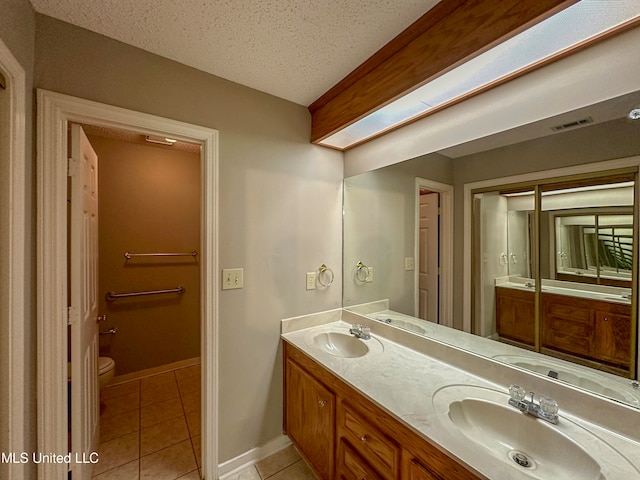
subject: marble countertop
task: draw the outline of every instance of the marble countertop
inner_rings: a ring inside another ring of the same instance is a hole
[[[631,304],[631,289],[627,288],[587,284],[557,280],[543,279],[541,290],[543,292],[608,302],[629,305]],[[495,279],[495,286],[521,290],[535,292],[535,280],[518,276],[512,276],[510,277],[499,277]]]
[[[456,428],[446,428],[446,413],[438,412],[434,405],[433,397],[438,390],[451,385],[472,385],[508,394],[508,384],[497,384],[444,361],[391,340],[387,337],[393,338],[397,329],[383,324],[372,326],[372,336],[383,345],[382,351],[371,352],[359,358],[343,358],[334,356],[312,346],[310,340],[313,336],[326,331],[339,331],[347,333],[350,325],[329,315],[312,318],[299,317],[283,320],[282,339],[299,349],[403,423],[480,475],[495,480],[536,479],[519,466],[501,461],[483,452],[481,448],[469,448],[469,442]],[[616,454],[604,454],[599,447],[586,450],[600,463],[604,477],[608,480],[640,478],[640,444],[637,438],[630,438],[579,418],[565,411],[559,400],[561,421],[557,428],[562,430],[564,425],[577,425],[587,430],[611,447]],[[442,352],[445,347],[438,345],[432,350]],[[427,339],[418,340],[416,335],[416,342],[434,342]],[[623,455],[629,462],[620,461],[619,454]],[[457,349],[452,355],[461,355]],[[475,361],[472,355],[468,361]]]

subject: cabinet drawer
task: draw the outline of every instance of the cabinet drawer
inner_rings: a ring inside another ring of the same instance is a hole
[[[347,404],[343,402],[338,406],[337,419],[338,436],[345,439],[385,478],[393,479],[397,478],[399,469],[400,448],[394,441],[374,427]]]
[[[338,449],[338,463],[337,461],[338,478],[342,480],[384,480],[358,454],[346,441],[342,440],[339,444]]]

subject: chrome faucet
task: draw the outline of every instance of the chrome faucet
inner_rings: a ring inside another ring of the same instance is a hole
[[[559,420],[558,411],[558,405],[556,401],[545,396],[538,395],[538,403],[534,403],[534,392],[529,392],[530,400],[525,399],[527,394],[524,388],[514,385],[510,385],[509,390],[510,398],[508,403],[524,413],[529,414],[553,424],[557,424]]]
[[[351,328],[349,329],[349,333],[356,336],[357,337],[364,340],[369,340],[371,337],[370,332],[370,328],[366,327],[364,327],[360,324],[353,324]]]

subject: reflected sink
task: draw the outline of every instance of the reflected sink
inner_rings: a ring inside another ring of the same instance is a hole
[[[460,385],[453,385],[439,390],[433,396],[434,408],[442,426],[457,439],[457,444],[471,455],[482,455],[485,459],[490,456],[497,460],[510,471],[505,478],[519,471],[518,477],[541,479],[555,479],[574,478],[584,480],[603,480],[611,477],[604,472],[603,465],[627,463],[632,470],[637,472],[620,454],[599,438],[563,416],[557,426],[523,413],[508,404],[509,395],[489,388]],[[603,454],[607,461],[602,462]]]
[[[570,368],[559,363],[522,356],[512,355],[498,355],[493,357],[494,359],[547,376],[551,372],[555,372],[557,376],[556,379],[564,382],[636,407],[640,407],[640,392],[633,389],[629,381],[615,381],[602,374],[595,372],[588,372],[578,368]]]
[[[371,352],[381,352],[383,349],[381,342],[373,337],[368,340],[363,340],[348,333],[348,329],[340,330],[334,328],[328,331],[316,332],[307,338],[307,343],[311,346],[331,355],[343,358],[356,358],[361,357]]]

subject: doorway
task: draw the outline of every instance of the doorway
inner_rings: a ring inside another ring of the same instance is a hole
[[[200,312],[202,417],[201,422],[202,476],[206,478],[216,478],[217,474],[217,335],[217,222],[217,131],[168,119],[126,110],[43,90],[38,90],[38,300],[38,395],[39,427],[38,447],[40,451],[68,453],[67,408],[67,289],[68,257],[66,244],[68,223],[66,218],[67,210],[67,125],[72,122],[153,135],[166,136],[201,145],[201,214],[200,218],[201,238]],[[67,479],[69,464],[40,464],[38,474],[41,479]]]
[[[431,322],[453,327],[453,197],[453,186],[422,178],[415,178],[415,263],[414,267],[415,275],[415,316]]]

